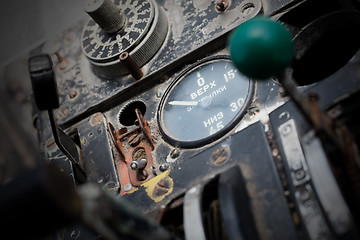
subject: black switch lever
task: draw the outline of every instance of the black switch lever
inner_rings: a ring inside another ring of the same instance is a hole
[[[40,111],[47,110],[49,117],[54,138],[58,147],[71,162],[74,170],[75,178],[81,183],[86,182],[86,174],[80,165],[80,157],[75,143],[57,124],[55,119],[53,109],[59,108],[59,100],[57,84],[53,69],[53,64],[51,58],[48,54],[37,55],[29,59],[29,69],[35,102]]]

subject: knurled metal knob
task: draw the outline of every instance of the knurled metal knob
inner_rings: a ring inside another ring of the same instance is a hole
[[[85,4],[84,8],[86,13],[99,25],[101,29],[108,33],[114,33],[120,30],[125,24],[125,20],[119,9],[114,3],[109,0],[88,0]]]
[[[133,170],[141,170],[145,168],[147,164],[147,160],[144,158],[142,159],[135,161],[137,160],[135,160],[130,163],[130,168]]]
[[[130,72],[135,69],[131,67],[126,67],[123,58],[126,54],[130,56],[124,60],[129,60],[131,57],[139,68],[148,62],[157,52],[163,43],[167,34],[168,26],[167,18],[163,9],[159,7],[155,0],[127,1],[114,1],[117,9],[121,9],[121,14],[125,23],[118,31],[111,34],[107,33],[101,24],[97,24],[96,20],[92,18],[84,26],[81,38],[82,49],[85,55],[89,59],[93,72],[98,76],[108,78],[112,78],[122,76]],[[141,79],[143,73],[139,70],[134,79]],[[99,1],[104,2],[99,0],[89,0],[95,2]],[[102,4],[97,3],[100,7]],[[94,9],[97,7],[91,7]]]

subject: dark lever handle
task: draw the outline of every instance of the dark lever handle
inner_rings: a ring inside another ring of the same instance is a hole
[[[59,107],[59,99],[58,90],[51,57],[47,54],[43,54],[29,58],[29,69],[35,102],[40,111],[47,110],[48,112],[52,130],[55,141],[58,147],[71,162],[74,168],[74,173],[77,180],[81,183],[85,182],[86,178],[86,173],[79,164],[80,160],[76,145],[72,139],[57,125],[54,115],[53,110]]]
[[[29,59],[29,68],[32,86],[35,102],[39,110],[46,110],[55,109],[59,107],[59,101],[58,90],[54,73],[53,68],[53,64],[51,59],[49,55],[44,54],[42,55],[34,56]]]

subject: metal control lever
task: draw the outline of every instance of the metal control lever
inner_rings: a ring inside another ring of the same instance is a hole
[[[119,175],[123,186],[132,186],[137,187],[146,181],[154,177],[153,170],[152,171],[155,162],[152,156],[152,152],[154,149],[154,145],[152,139],[149,125],[139,109],[135,109],[136,119],[134,123],[135,127],[129,130],[125,127],[115,130],[114,126],[109,121],[108,125],[109,133],[113,143],[121,157],[118,162]],[[128,192],[130,190],[126,190],[122,193]]]
[[[320,146],[325,150],[319,155],[321,149],[314,154],[310,151],[315,148],[306,147],[307,161],[319,164],[319,160],[326,157],[337,180],[343,191],[345,198],[352,210],[352,214],[356,217],[360,216],[360,210],[357,204],[353,204],[354,199],[358,199],[360,195],[358,188],[357,179],[352,176],[360,176],[360,169],[358,164],[360,157],[354,137],[346,125],[339,121],[331,119],[324,111],[319,108],[318,101],[319,96],[311,92],[307,97],[299,90],[297,85],[294,80],[294,73],[305,72],[303,75],[312,75],[317,67],[310,64],[322,61],[316,59],[316,53],[330,51],[328,39],[329,33],[311,33],[312,39],[307,34],[303,35],[299,34],[298,37],[308,45],[309,39],[316,42],[316,46],[307,47],[305,55],[303,50],[297,52],[297,64],[292,64],[294,51],[292,37],[285,27],[278,22],[262,17],[258,17],[250,20],[239,26],[234,32],[230,41],[230,50],[232,59],[239,70],[246,76],[260,80],[264,80],[276,76],[278,80],[309,124],[314,129],[317,136],[320,140],[317,145],[318,150]],[[350,19],[358,19],[358,25],[360,21],[360,16],[356,12],[357,18],[354,14]],[[316,73],[317,77],[322,76],[323,69],[317,70],[321,73]],[[308,54],[312,51],[315,51],[314,56]],[[337,234],[341,235],[345,233],[340,230]],[[343,28],[343,26],[336,26],[337,30]],[[332,226],[337,229],[336,222]],[[330,17],[331,23],[335,22]],[[325,70],[329,64],[325,64]],[[333,213],[329,213],[330,219]],[[326,205],[322,202],[324,209]],[[346,223],[345,217],[342,221]],[[322,26],[315,29],[322,29]],[[319,179],[324,178],[323,174]],[[320,181],[324,184],[324,179]],[[314,171],[315,167],[310,168]],[[319,190],[317,194],[322,193]],[[310,49],[317,49],[316,51]]]
[[[77,180],[81,183],[86,182],[86,173],[80,165],[80,158],[77,147],[73,140],[58,126],[55,119],[53,109],[59,108],[59,100],[57,84],[53,69],[53,64],[51,58],[48,54],[44,54],[29,58],[29,69],[35,102],[40,111],[47,110],[49,117],[54,138],[58,147],[71,162],[74,169],[74,174]]]
[[[137,170],[141,170],[145,168],[147,164],[147,162],[146,158],[142,158],[142,159],[135,161],[137,160],[135,160],[130,163],[130,167],[131,169],[136,171]]]
[[[330,146],[333,152],[339,150],[352,161],[356,162],[359,157],[357,153],[354,149],[350,149],[346,146],[352,145],[354,141],[349,131],[338,122],[333,121],[322,111],[318,108],[316,95],[307,97],[297,89],[297,86],[292,77],[293,69],[287,70],[293,60],[294,50],[291,33],[278,22],[262,17],[258,17],[248,21],[237,28],[232,35],[230,42],[230,50],[232,59],[237,68],[245,75],[251,78],[261,80],[265,80],[275,76],[282,85],[310,125],[315,129],[325,145]]]

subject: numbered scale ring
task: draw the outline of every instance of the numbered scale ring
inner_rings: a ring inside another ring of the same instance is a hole
[[[81,36],[81,43],[83,52],[90,62],[96,75],[107,77],[116,77],[128,74],[128,70],[122,65],[119,59],[119,55],[124,52],[128,52],[139,66],[142,66],[149,61],[161,46],[166,36],[168,26],[166,17],[163,11],[156,3],[151,0],[138,1],[134,0],[115,0],[114,3],[119,9],[124,18],[124,25],[120,30],[114,33],[106,33],[92,18],[86,23]]]
[[[235,67],[227,56],[218,56],[203,60],[186,70],[170,84],[163,97],[160,103],[157,114],[160,130],[166,141],[173,145],[186,148],[198,147],[209,143],[221,137],[231,130],[241,119],[244,115],[251,100],[254,89],[254,83],[237,71]]]

